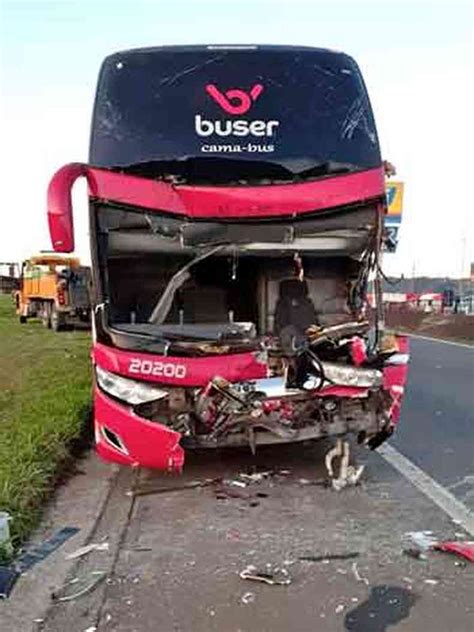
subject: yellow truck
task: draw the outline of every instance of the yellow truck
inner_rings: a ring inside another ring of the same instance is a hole
[[[74,319],[87,323],[90,315],[90,273],[87,267],[82,266],[78,258],[58,255],[49,253],[32,257],[21,264],[20,287],[15,294],[17,314],[21,323],[25,323],[29,317],[41,318],[44,326],[57,331],[65,327],[67,323]]]

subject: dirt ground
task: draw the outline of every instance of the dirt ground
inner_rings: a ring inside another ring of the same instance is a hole
[[[474,342],[474,316],[462,314],[428,314],[421,312],[413,311],[389,310],[386,315],[386,323],[388,327],[405,330],[411,332],[430,337],[465,342]]]

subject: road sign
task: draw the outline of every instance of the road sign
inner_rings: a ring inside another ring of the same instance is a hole
[[[386,252],[395,252],[398,244],[398,233],[401,222],[403,209],[403,201],[404,183],[389,181],[386,185],[387,211],[384,222],[385,226],[385,231],[384,248]]]
[[[388,210],[387,211],[387,219],[398,219],[400,222],[403,210],[403,204],[404,182],[393,182],[391,181],[386,183],[386,193]]]

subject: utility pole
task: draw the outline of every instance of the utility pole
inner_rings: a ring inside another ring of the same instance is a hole
[[[416,266],[416,259],[414,259],[412,265],[412,277],[411,290],[414,295],[415,293],[415,284]]]

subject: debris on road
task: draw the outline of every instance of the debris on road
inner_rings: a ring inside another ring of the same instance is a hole
[[[79,578],[75,578],[69,581],[59,593],[53,592],[51,596],[53,601],[60,602],[65,602],[72,601],[93,591],[106,577],[106,572],[102,571],[92,571],[89,576],[83,579],[81,588],[75,592],[67,594],[67,589],[68,587],[73,586],[81,582]],[[64,591],[66,594],[63,594]]]
[[[457,555],[471,562],[474,562],[474,542],[470,541],[444,541],[442,542],[437,542],[433,548],[437,550]]]
[[[425,584],[432,585],[436,585],[440,582],[438,580],[432,579],[425,579],[424,582]]]
[[[433,531],[416,531],[414,532],[406,532],[405,535],[413,544],[422,551],[426,551],[432,549],[437,542],[437,539],[433,535]]]
[[[77,559],[86,555],[93,551],[109,551],[109,542],[102,542],[100,543],[91,543],[86,545],[79,548],[75,551],[65,556],[65,559],[72,560]]]
[[[369,586],[369,582],[367,578],[360,575],[356,562],[352,562],[352,571],[355,577],[355,578],[358,582],[362,582],[368,586]]]
[[[241,601],[243,604],[247,604],[255,602],[255,594],[251,592],[247,592],[242,596]]]
[[[348,553],[336,554],[314,555],[299,556],[298,560],[302,561],[313,562],[323,562],[327,560],[344,560],[353,559],[360,556],[360,552],[350,552]]]
[[[247,483],[243,481],[235,479],[225,479],[223,482],[224,484],[229,486],[243,488],[247,487]]]
[[[349,465],[350,449],[350,443],[341,439],[337,439],[336,444],[325,454],[325,464],[331,484],[332,488],[338,492],[348,486],[354,486],[358,484],[365,469],[364,465],[359,466]],[[340,458],[339,468],[339,472],[336,477],[333,466],[333,462],[335,458]]]
[[[258,472],[250,474],[244,473],[239,474],[240,478],[249,483],[259,483],[273,475],[273,471],[264,471],[262,472]]]
[[[427,560],[427,556],[424,552],[417,548],[413,547],[409,548],[407,548],[403,549],[403,554],[414,559],[426,561],[424,560]]]
[[[338,614],[339,614],[344,610],[345,606],[342,604],[338,604],[335,609],[335,613]]]
[[[259,570],[253,565],[247,566],[240,574],[240,578],[247,580],[258,581],[272,585],[289,585],[292,580],[287,570],[280,567],[274,567],[270,564],[267,564],[264,571]]]
[[[417,532],[407,532],[405,535],[417,546],[414,548],[404,549],[403,553],[417,559],[427,559],[423,552],[428,551],[440,551],[457,555],[471,562],[474,562],[474,542],[470,541],[441,541],[436,538],[431,531],[421,531]]]
[[[179,485],[173,486],[147,487],[140,489],[131,490],[126,492],[126,496],[137,497],[172,492],[205,487],[222,482],[222,478],[215,478],[211,479],[206,479],[202,481],[192,481]]]

